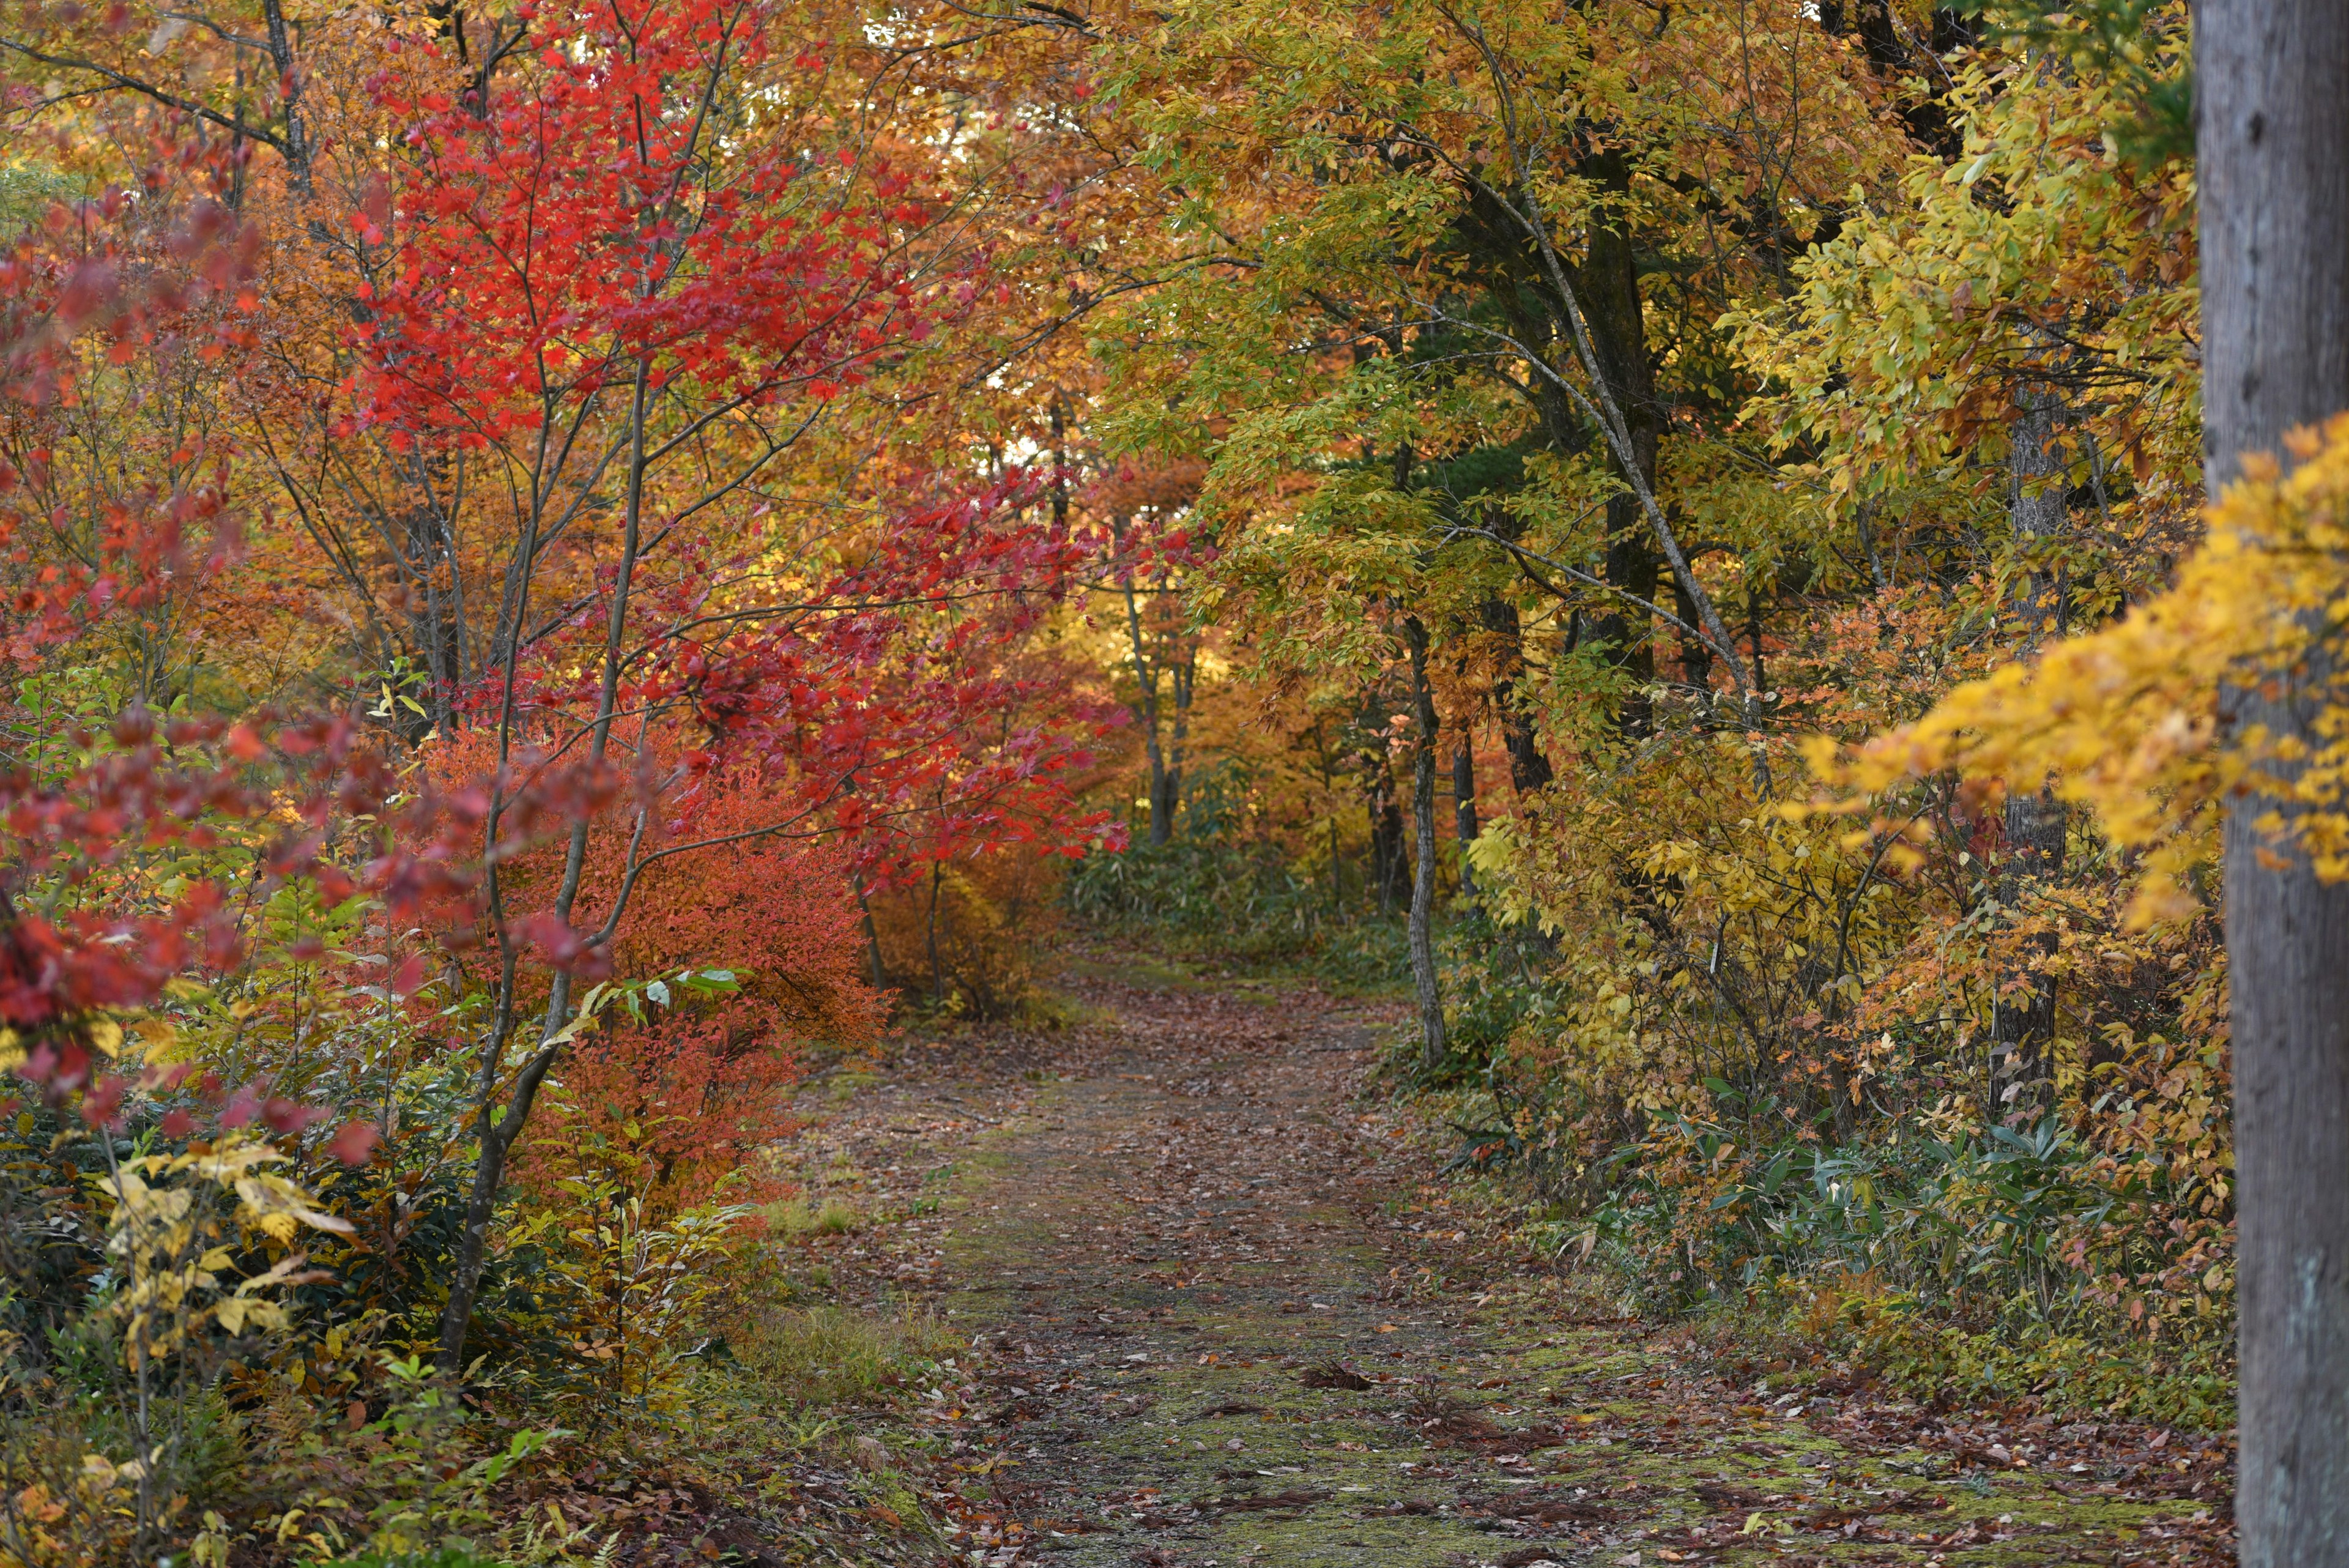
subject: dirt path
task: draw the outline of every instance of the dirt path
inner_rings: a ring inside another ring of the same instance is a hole
[[[884,1076],[854,1082],[835,1115],[810,1137],[811,1175],[908,1218],[842,1241],[834,1260],[844,1286],[947,1314],[974,1347],[924,1402],[952,1483],[989,1506],[967,1512],[949,1560],[987,1564],[1335,1565],[1739,1563],[2201,1563],[2229,1561],[2222,1449],[2142,1428],[1931,1417],[1886,1391],[1833,1392],[1795,1374],[1731,1388],[1646,1324],[1595,1319],[1567,1282],[1485,1243],[1405,1128],[1356,1095],[1377,1044],[1401,1025],[1397,1011],[1242,987],[1148,989],[1095,973],[1081,984],[1103,1022],[1052,1039],[911,1050]]]

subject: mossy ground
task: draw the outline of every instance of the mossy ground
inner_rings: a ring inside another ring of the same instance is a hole
[[[2227,1560],[2222,1450],[2145,1428],[2029,1426],[1986,1412],[1929,1414],[1890,1394],[1774,1381],[1728,1387],[1671,1327],[1619,1320],[1569,1277],[1496,1251],[1396,1116],[1355,1096],[1396,1011],[1299,992],[1275,1000],[1138,973],[1123,985],[1095,970],[1087,999],[1122,1022],[1078,1039],[1029,1040],[966,1083],[948,1056],[874,1092],[895,1142],[867,1145],[861,1168],[933,1200],[895,1248],[864,1247],[866,1279],[902,1307],[918,1301],[969,1340],[956,1385],[928,1400],[926,1446],[965,1493],[987,1499],[999,1521],[955,1543],[959,1561],[989,1564],[1377,1565],[1715,1563],[2106,1563]]]

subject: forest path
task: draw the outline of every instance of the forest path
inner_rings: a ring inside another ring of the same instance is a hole
[[[950,1562],[1185,1568],[1678,1563],[2214,1563],[2230,1561],[2220,1449],[2141,1429],[1933,1417],[1884,1392],[1724,1386],[1645,1324],[1578,1316],[1566,1282],[1482,1243],[1405,1127],[1358,1091],[1380,1044],[1405,1026],[1403,1010],[1259,986],[1185,984],[1164,971],[1095,962],[1076,977],[1101,1023],[1050,1037],[909,1049],[888,1073],[861,1081],[833,1132],[828,1170],[908,1216],[842,1249],[840,1262],[874,1299],[927,1305],[973,1338],[973,1353],[927,1403],[926,1417],[962,1490],[986,1505],[966,1515]]]

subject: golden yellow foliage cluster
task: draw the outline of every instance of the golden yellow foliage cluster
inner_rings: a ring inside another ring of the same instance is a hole
[[[2130,920],[2140,925],[2192,912],[2187,882],[2214,857],[2220,811],[2232,796],[2248,794],[2266,803],[2257,820],[2277,854],[2303,853],[2324,880],[2349,877],[2349,719],[2331,653],[2349,608],[2349,416],[2338,416],[2321,429],[2294,432],[2289,467],[2273,458],[2255,461],[2208,511],[2209,536],[2179,569],[2174,585],[2101,629],[2050,645],[2034,662],[2010,664],[1952,690],[1925,718],[1846,751],[1826,738],[1812,742],[1813,760],[1828,781],[1867,791],[1946,768],[2033,789],[2046,780],[2061,797],[2091,807],[2114,843],[2144,855]],[[2227,722],[2227,691],[2253,686],[2302,693],[2313,707],[2311,740]]]

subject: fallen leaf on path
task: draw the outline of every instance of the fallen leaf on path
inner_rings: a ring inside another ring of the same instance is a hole
[[[1578,1500],[1545,1499],[1518,1501],[1491,1511],[1498,1517],[1544,1524],[1605,1522],[1612,1518],[1609,1511],[1592,1503]]]
[[[1314,1388],[1336,1388],[1355,1391],[1366,1391],[1375,1386],[1371,1380],[1340,1364],[1331,1363],[1309,1369],[1300,1376],[1299,1380],[1303,1386]]]

